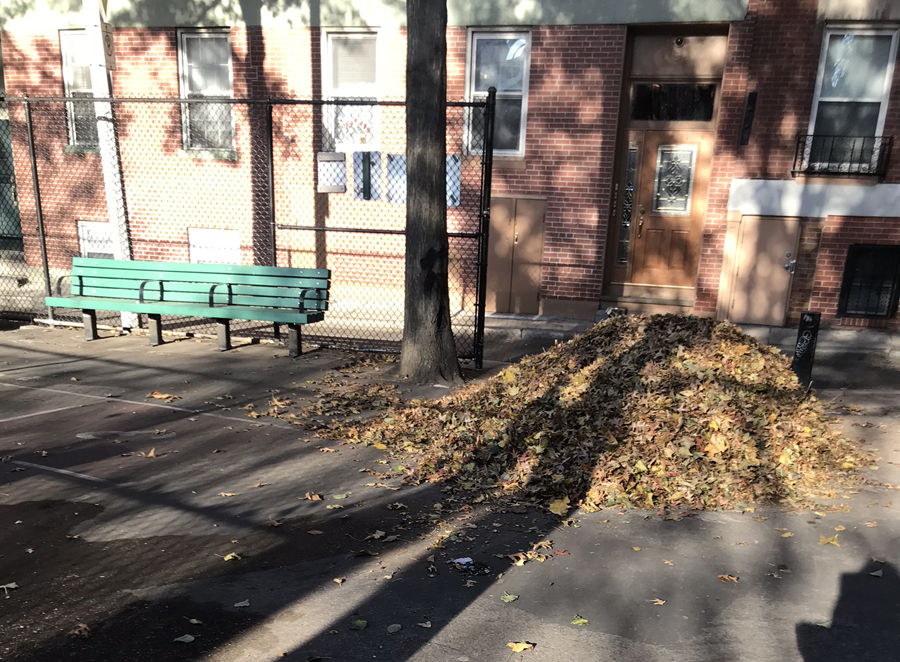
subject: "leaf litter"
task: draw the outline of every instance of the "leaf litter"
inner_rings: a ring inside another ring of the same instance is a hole
[[[748,336],[732,324],[687,315],[618,316],[601,322],[573,340],[526,358],[486,381],[471,384],[438,400],[415,400],[394,407],[379,420],[360,429],[344,428],[350,438],[368,444],[382,444],[411,462],[405,483],[439,482],[500,497],[544,499],[552,513],[562,515],[574,505],[588,511],[606,507],[728,509],[768,501],[809,508],[830,489],[852,490],[866,480],[860,470],[872,462],[858,442],[844,438],[832,426],[820,402],[801,386],[790,368],[790,358]]]

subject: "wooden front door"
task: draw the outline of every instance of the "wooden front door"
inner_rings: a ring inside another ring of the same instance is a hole
[[[685,287],[695,286],[703,224],[705,216],[712,148],[714,136],[712,132],[668,130],[631,131],[630,147],[637,147],[637,159],[634,184],[628,281],[634,284]]]

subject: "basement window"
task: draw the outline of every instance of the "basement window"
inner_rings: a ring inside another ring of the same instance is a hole
[[[838,309],[838,317],[889,318],[895,315],[897,306],[898,280],[900,276],[900,246],[851,245],[848,251]]]

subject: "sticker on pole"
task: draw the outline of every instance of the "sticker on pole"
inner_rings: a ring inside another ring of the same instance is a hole
[[[116,71],[116,65],[113,34],[112,26],[105,22],[101,21],[101,29],[106,70],[111,71]]]

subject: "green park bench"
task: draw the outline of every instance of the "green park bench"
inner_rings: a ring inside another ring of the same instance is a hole
[[[255,266],[114,260],[75,257],[73,261],[71,276],[65,276],[57,281],[57,295],[45,299],[47,306],[82,309],[85,340],[97,339],[96,310],[105,310],[148,314],[150,345],[161,345],[161,315],[211,318],[217,323],[218,349],[224,351],[231,348],[229,321],[238,319],[288,324],[288,344],[291,357],[301,354],[301,325],[323,320],[328,304],[330,271],[326,269],[307,269]],[[62,280],[71,277],[71,294],[64,297],[60,291]]]

